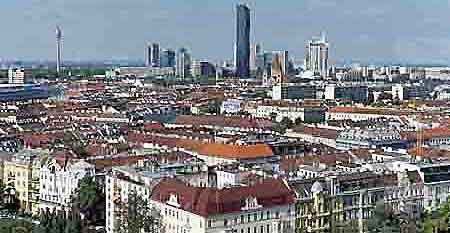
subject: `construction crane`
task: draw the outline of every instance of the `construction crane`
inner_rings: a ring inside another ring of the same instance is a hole
[[[415,152],[414,161],[416,161],[416,157],[423,158],[424,152],[424,147],[423,149],[424,143],[424,131],[422,125],[422,113],[417,112],[416,115],[416,125],[417,123],[416,130],[416,145]]]

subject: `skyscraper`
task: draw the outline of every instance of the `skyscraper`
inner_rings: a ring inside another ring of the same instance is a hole
[[[282,80],[283,75],[281,62],[280,61],[280,57],[278,53],[274,53],[272,58],[271,71],[271,75],[272,77],[275,81],[277,83]]]
[[[313,39],[309,41],[306,47],[306,52],[305,65],[306,69],[311,71],[315,74],[324,77],[328,77],[328,50],[329,44],[325,35],[323,33],[320,39]]]
[[[160,47],[158,43],[148,43],[146,49],[146,66],[149,67],[159,67],[160,65]]]
[[[160,65],[162,67],[175,67],[176,65],[176,54],[174,50],[168,49],[166,49],[161,52]]]
[[[176,75],[182,78],[186,78],[189,75],[190,71],[191,57],[187,49],[186,48],[182,48],[178,50],[176,60]]]
[[[215,72],[215,66],[207,61],[192,60],[191,65],[191,75],[194,77],[203,77],[212,76]]]
[[[249,65],[250,53],[250,10],[247,6],[243,4],[238,4],[236,10],[237,14],[236,29],[236,42],[235,57],[236,75],[243,78],[248,78],[250,69]]]
[[[257,60],[258,56],[261,52],[261,48],[259,44],[255,43],[252,43],[250,46],[250,56],[249,61],[250,71],[256,71],[258,68]]]
[[[274,51],[273,53],[277,55],[277,58],[280,65],[281,70],[280,70],[282,75],[285,76],[289,75],[288,74],[289,66],[289,58],[288,51]]]
[[[61,65],[62,59],[61,61],[62,55],[62,31],[60,27],[58,26],[56,27],[56,31],[57,49],[57,54],[56,69],[58,74],[60,74],[61,70]]]

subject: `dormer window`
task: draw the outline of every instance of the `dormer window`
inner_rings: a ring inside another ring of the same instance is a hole
[[[166,203],[166,204],[179,208],[180,206],[179,202],[178,201],[178,196],[175,194],[170,194],[169,199]]]
[[[250,197],[246,198],[244,207],[242,207],[242,210],[250,210],[255,209],[262,208],[262,206],[258,204],[257,198],[256,197],[248,196]]]

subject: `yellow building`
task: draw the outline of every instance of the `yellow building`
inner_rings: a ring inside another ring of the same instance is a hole
[[[48,150],[35,150],[25,149],[13,155],[10,161],[4,161],[3,172],[3,177],[6,187],[14,188],[17,197],[20,202],[20,208],[25,211],[34,214],[39,214],[39,178],[40,162],[41,158],[48,155]]]

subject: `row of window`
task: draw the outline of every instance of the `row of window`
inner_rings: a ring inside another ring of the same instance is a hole
[[[265,211],[259,211],[261,212],[256,212],[252,214],[243,214],[239,216],[241,217],[236,217],[232,220],[224,219],[223,222],[223,226],[227,227],[228,226],[241,224],[272,219],[272,213],[269,211],[263,212]],[[212,219],[211,219],[209,220],[208,221],[208,228],[215,227],[216,225],[216,220]],[[280,217],[280,214],[277,210],[274,217],[277,219]]]

